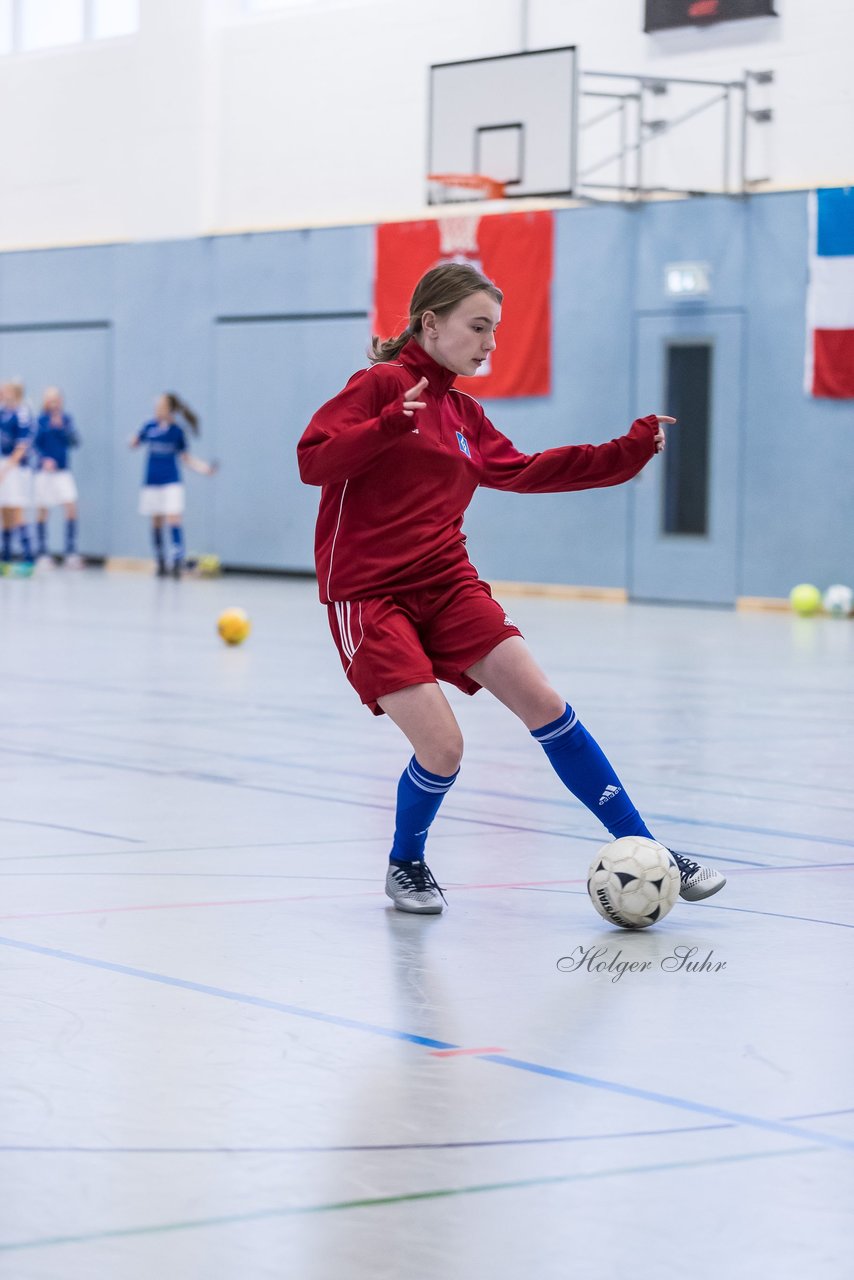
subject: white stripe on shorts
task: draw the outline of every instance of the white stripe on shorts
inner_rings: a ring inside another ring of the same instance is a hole
[[[352,643],[349,634],[344,615],[345,603],[339,602],[334,602],[335,609],[338,623],[339,635],[342,649],[346,657],[352,660],[353,654]],[[349,609],[349,603],[345,606]]]
[[[352,654],[350,656],[350,662],[346,670],[348,672],[359,648],[364,639],[364,632],[362,624],[362,603],[360,600],[359,605],[359,615],[360,637],[358,642],[352,650]],[[349,603],[347,604],[349,619]],[[352,642],[352,635],[351,637],[351,644]]]

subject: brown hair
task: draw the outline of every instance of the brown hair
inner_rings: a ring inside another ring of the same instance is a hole
[[[439,265],[427,272],[416,285],[410,304],[408,327],[399,335],[384,341],[373,335],[369,356],[372,363],[394,361],[409,340],[421,332],[423,314],[429,311],[441,316],[449,313],[468,296],[483,291],[500,304],[503,300],[503,295],[496,285],[470,264],[451,262]]]
[[[194,434],[198,435],[200,430],[200,421],[198,415],[174,393],[168,392],[165,394],[171,413],[178,413],[182,415]]]

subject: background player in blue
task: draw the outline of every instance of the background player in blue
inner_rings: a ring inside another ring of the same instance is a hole
[[[32,473],[29,466],[28,455],[33,433],[31,413],[25,403],[23,385],[18,382],[9,382],[0,387],[0,458],[3,464],[0,474],[0,512],[2,516],[2,545],[0,556],[5,564],[11,560],[13,550],[12,543],[13,533],[17,530],[23,559],[27,562],[32,561],[32,549],[27,525],[25,521],[25,511],[31,506],[31,489]]]
[[[78,512],[76,483],[69,467],[69,450],[80,445],[80,439],[72,419],[64,410],[62,394],[56,387],[45,389],[43,400],[43,413],[38,417],[35,437],[36,471],[34,483],[34,501],[37,511],[37,543],[36,550],[39,564],[51,565],[47,544],[47,522],[50,509],[62,505],[65,512],[65,565],[76,569],[82,565],[76,546]]]
[[[147,445],[148,455],[139,505],[140,514],[152,517],[152,537],[159,576],[165,576],[168,571],[163,525],[169,525],[172,548],[172,570],[174,577],[180,577],[184,556],[183,526],[182,521],[185,503],[184,487],[181,478],[180,463],[202,475],[212,476],[217,470],[216,464],[202,461],[188,453],[185,430],[175,419],[179,414],[196,435],[199,431],[199,417],[174,393],[163,393],[155,401],[155,418],[146,423],[130,441],[130,448]]]

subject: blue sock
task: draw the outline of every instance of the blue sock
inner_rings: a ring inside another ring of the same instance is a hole
[[[65,549],[67,555],[75,554],[76,550],[77,524],[76,518],[68,518],[66,521],[66,538]]]
[[[532,735],[541,745],[562,782],[606,827],[615,838],[635,835],[654,839],[624,789],[613,768],[596,742],[578,720],[572,708],[568,704],[563,715],[551,723],[532,731]]]
[[[24,560],[28,561],[32,560],[32,549],[29,531],[29,527],[25,524],[18,526],[18,532]]]
[[[173,550],[173,558],[175,564],[181,564],[184,558],[184,552],[183,529],[181,525],[171,525],[171,538]]]
[[[450,777],[444,777],[430,773],[421,766],[413,755],[398,784],[395,835],[389,861],[409,862],[423,859],[428,830],[438,811],[444,797],[454,782],[459,771]]]
[[[45,521],[38,521],[36,526],[37,534],[37,553],[39,557],[47,555],[47,525]]]
[[[7,563],[11,561],[12,552],[11,547],[11,530],[7,528],[2,528],[2,551],[0,554],[3,562]]]

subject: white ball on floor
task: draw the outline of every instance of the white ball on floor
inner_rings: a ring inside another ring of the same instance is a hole
[[[833,584],[824,592],[823,603],[825,611],[832,616],[845,617],[849,616],[854,608],[854,592],[851,587],[843,584]]]
[[[644,837],[633,836],[619,839],[601,848],[591,862],[587,884],[588,892],[596,910],[607,921],[620,927],[634,930],[646,928],[664,918],[678,900],[681,881],[678,869],[668,850],[658,842]]]

